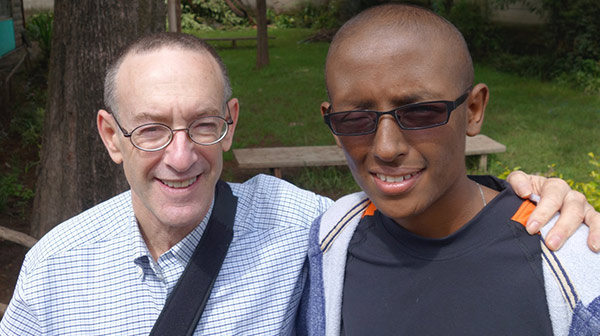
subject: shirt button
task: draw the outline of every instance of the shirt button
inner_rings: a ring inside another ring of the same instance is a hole
[[[143,269],[140,267],[138,267],[137,272],[137,273],[139,277],[143,277],[144,273]]]

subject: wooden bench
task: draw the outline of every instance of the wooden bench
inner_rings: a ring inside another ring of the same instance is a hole
[[[336,146],[299,146],[295,147],[276,147],[254,148],[234,149],[233,153],[239,168],[269,168],[272,174],[281,178],[281,168],[319,166],[335,166],[346,165],[345,157],[341,149]],[[487,171],[487,155],[493,153],[497,153],[506,151],[506,146],[484,135],[478,135],[474,137],[467,137],[465,156],[479,155],[479,171]]]
[[[237,46],[237,41],[248,40],[257,40],[257,37],[220,37],[218,38],[202,38],[202,40],[207,41],[231,41],[232,43],[232,48],[236,48]],[[273,36],[268,36],[268,39],[275,39],[275,37]]]

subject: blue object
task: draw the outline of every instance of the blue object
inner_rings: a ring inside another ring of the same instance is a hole
[[[0,57],[3,56],[16,48],[15,41],[13,19],[6,19],[4,20],[0,20]]]

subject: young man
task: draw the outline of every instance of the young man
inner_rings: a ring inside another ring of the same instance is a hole
[[[385,5],[366,10],[344,25],[333,39],[326,62],[326,81],[330,102],[322,104],[321,110],[339,145],[344,151],[353,176],[363,191],[338,200],[312,227],[309,247],[310,273],[305,307],[300,314],[301,333],[316,335],[558,335],[598,335],[600,331],[600,257],[596,254],[570,241],[555,255],[543,247],[543,237],[528,235],[524,227],[535,204],[517,197],[506,182],[490,177],[467,177],[464,158],[465,136],[474,136],[480,132],[489,95],[486,84],[474,84],[473,67],[466,43],[458,30],[446,20],[427,10],[407,5]],[[575,235],[577,242],[585,238],[587,228],[582,226]]]

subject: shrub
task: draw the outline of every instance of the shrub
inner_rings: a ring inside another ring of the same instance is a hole
[[[34,145],[40,146],[44,115],[45,110],[44,108],[27,105],[23,107],[15,117],[11,121],[9,130],[11,134],[21,137],[22,144],[27,146]]]
[[[336,28],[340,26],[338,7],[338,1],[331,1],[327,4],[321,5],[317,5],[307,2],[295,10],[288,13],[276,13],[271,10],[267,10],[267,20],[273,25],[279,28],[304,28],[327,29]]]
[[[310,4],[304,8],[302,15],[304,21],[308,23],[310,21],[311,25],[306,27],[321,29],[336,29],[340,27],[343,22],[339,14],[341,2],[339,1],[330,1],[327,5],[321,6],[316,6]]]
[[[296,20],[296,16],[284,13],[277,14],[272,9],[267,9],[267,21],[272,25],[278,28],[291,28],[304,27],[302,23],[300,23]]]
[[[32,16],[27,20],[26,35],[31,41],[37,42],[42,52],[42,56],[45,60],[49,60],[50,53],[51,47],[52,36],[53,16],[53,12],[42,12]]]
[[[594,153],[590,152],[586,155],[589,157],[588,163],[593,166],[590,174],[591,180],[587,182],[578,182],[571,179],[565,179],[566,182],[574,189],[584,194],[591,205],[598,211],[600,211],[600,161],[598,157],[596,157]],[[553,164],[549,166],[549,172],[546,176],[564,178],[562,174],[555,171],[555,165]]]
[[[186,13],[186,26],[189,27],[194,26],[204,30],[215,28],[230,28],[236,26],[246,26],[250,23],[247,18],[237,16],[227,5],[223,0],[191,0],[184,2],[182,9],[182,29],[184,25],[183,17]],[[195,21],[198,25],[191,22]]]
[[[182,30],[192,30],[196,31],[215,30],[212,27],[205,24],[202,24],[195,19],[195,15],[192,13],[182,13],[181,18],[181,24]]]
[[[548,71],[548,69],[553,69],[554,64],[554,60],[541,55],[517,55],[504,52],[499,52],[492,58],[488,58],[487,61],[495,68],[499,70],[514,73],[523,76],[537,78],[543,80],[549,80],[555,77],[552,71]]]
[[[578,57],[573,60],[565,62],[562,66],[562,71],[557,71],[556,79],[560,83],[576,87],[584,91],[585,93],[594,94],[600,93],[600,57],[598,60],[590,59],[583,59]],[[568,57],[565,59],[569,60],[572,57]]]
[[[542,54],[548,61],[543,72],[553,79],[557,79],[561,82],[580,89],[587,93],[600,93],[600,40],[597,36],[600,36],[600,5],[597,0],[541,0],[537,1],[523,0],[494,0],[496,4],[503,8],[510,4],[519,2],[528,6],[531,11],[541,14],[547,19],[543,32],[544,43],[546,47]]]
[[[463,35],[468,45],[470,52],[473,57],[484,57],[491,54],[499,49],[498,34],[490,19],[491,11],[487,3],[473,2],[462,0],[452,6],[448,12],[446,8],[442,3],[444,1],[436,1],[433,5],[433,10],[445,17],[457,27]]]
[[[564,177],[562,173],[559,173],[556,169],[556,164],[552,164],[548,166],[548,172],[543,175],[547,177],[557,177],[563,179],[574,189],[584,194],[591,205],[598,211],[600,211],[600,159],[593,153],[591,152],[586,155],[589,157],[588,163],[593,167],[589,175],[591,180],[587,182],[578,182]],[[513,171],[522,169],[518,167],[511,169],[499,162],[496,163],[503,168],[503,172],[497,177],[504,179]]]
[[[33,190],[23,185],[19,179],[22,174],[18,169],[13,169],[11,172],[0,174],[0,212],[4,212],[7,210],[9,203],[13,203],[15,207],[20,209],[22,217],[24,214],[26,204],[36,195]]]

